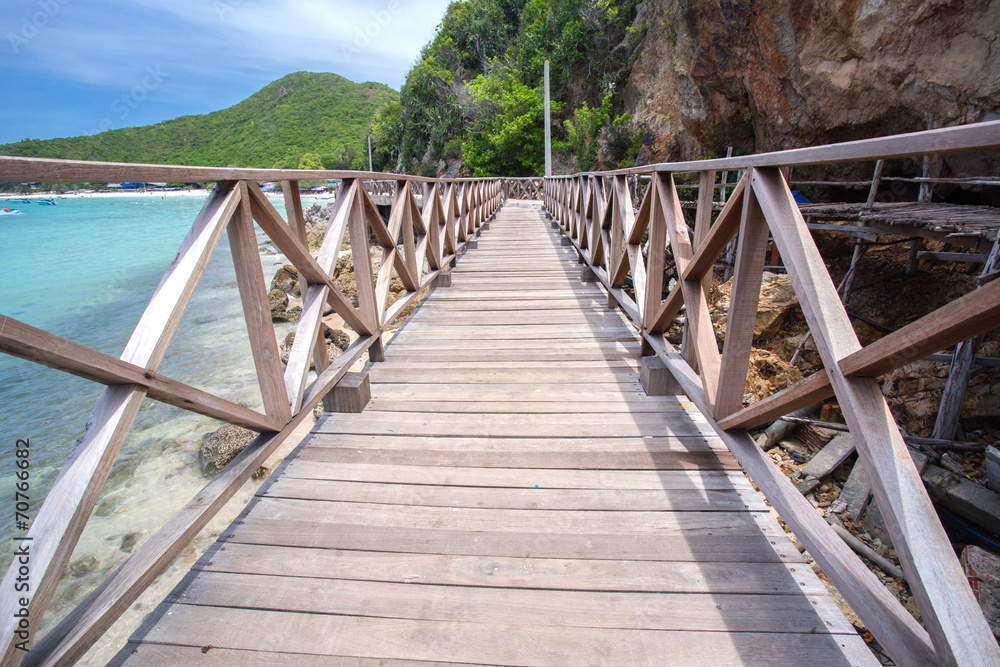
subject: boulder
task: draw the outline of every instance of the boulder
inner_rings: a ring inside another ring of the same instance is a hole
[[[787,275],[764,272],[762,282],[754,331],[754,341],[767,340],[776,337],[790,312],[799,305],[790,281]],[[718,287],[715,302],[712,306],[713,316],[713,326],[720,341],[724,342],[726,325],[730,303],[732,284],[732,279]]]
[[[298,297],[300,295],[297,269],[291,265],[284,265],[278,269],[272,280],[271,285],[271,290],[279,290],[287,294]]]
[[[272,319],[277,314],[283,314],[288,306],[289,300],[287,293],[279,289],[273,289],[269,292],[268,297]]]
[[[332,361],[339,357],[350,345],[350,337],[343,331],[339,329],[332,329],[325,324],[321,324],[327,347],[328,359]],[[295,338],[295,331],[288,334],[284,340],[279,346],[280,360],[287,365],[289,357]],[[310,368],[314,370],[315,364],[311,362]]]
[[[199,463],[204,474],[213,475],[225,468],[257,435],[253,431],[234,425],[225,425],[213,432],[206,435],[199,451]]]

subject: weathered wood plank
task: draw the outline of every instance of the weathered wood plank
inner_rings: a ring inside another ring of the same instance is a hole
[[[633,511],[739,511],[746,509],[768,511],[758,494],[730,490],[676,490],[669,494],[656,490],[620,490],[562,489],[541,491],[533,489],[507,489],[501,496],[494,489],[467,487],[444,487],[425,485],[385,484],[285,478],[277,480],[265,491],[258,492],[262,497],[328,501],[493,509],[527,509]]]
[[[456,661],[495,664],[572,664],[582,655],[598,655],[609,664],[657,664],[668,654],[673,665],[738,664],[754,655],[768,654],[775,664],[792,664],[803,655],[810,655],[812,664],[841,666],[845,657],[858,665],[878,665],[859,636],[794,633],[779,636],[763,633],[730,633],[726,642],[713,641],[713,634],[694,632],[655,633],[636,630],[510,625],[464,622],[445,622],[232,609],[170,604],[170,613],[159,613],[149,629],[149,640],[187,645],[288,652],[292,651],[358,657],[432,660],[445,654]]]
[[[341,580],[203,571],[179,594],[168,596],[167,603],[332,614],[420,620],[507,623],[516,618],[519,625],[664,630],[841,634],[853,632],[851,626],[828,598],[812,598],[796,594],[792,600],[777,595],[681,594],[671,593],[568,591],[513,588],[497,591],[492,581],[490,588]],[[247,592],[262,586],[270,593],[247,599]],[[820,613],[820,602],[830,618],[829,624]]]

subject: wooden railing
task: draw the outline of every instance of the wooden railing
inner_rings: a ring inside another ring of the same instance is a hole
[[[286,170],[250,170],[97,163],[0,157],[0,181],[87,182],[151,181],[216,183],[140,320],[120,358],[109,356],[0,314],[0,351],[106,385],[90,418],[87,436],[76,446],[37,513],[25,540],[30,546],[28,589],[14,586],[20,575],[17,558],[7,573],[0,596],[0,636],[5,644],[2,665],[66,664],[81,656],[122,614],[324,398],[365,351],[372,362],[383,359],[382,335],[424,287],[449,266],[503,202],[498,179],[439,180],[373,173]],[[18,650],[14,644],[33,636],[94,507],[142,402],[147,397],[257,431],[261,434],[28,653]],[[223,233],[228,235],[264,409],[259,413],[159,374],[157,370],[206,266]],[[254,220],[298,271],[302,282],[303,308],[286,368],[282,370],[254,228]],[[298,180],[342,179],[321,249],[315,259],[308,250]],[[332,280],[345,234],[354,249],[369,249],[369,229],[382,249],[381,266],[374,276],[369,252],[353,252],[358,308]],[[327,303],[360,337],[333,363],[328,360],[320,320]],[[282,181],[287,224],[258,187],[257,181]],[[380,217],[368,190],[394,196],[388,223]],[[394,272],[408,293],[388,306],[389,286]],[[20,609],[28,609],[28,628],[18,626]],[[310,360],[315,362],[319,378],[308,383]],[[423,207],[418,207],[415,189],[422,189]],[[362,179],[381,185],[364,187]]]
[[[658,355],[764,494],[886,651],[901,665],[1000,665],[1000,651],[977,603],[882,394],[876,376],[1000,326],[1000,279],[989,283],[868,346],[862,347],[781,170],[795,166],[882,160],[1000,148],[1000,121],[968,126],[773,153],[551,178],[544,182],[544,206],[643,335],[644,353]],[[923,627],[905,610],[744,430],[836,395],[923,619]],[[779,249],[825,369],[745,409],[742,404],[769,233]],[[723,350],[720,354],[710,315],[707,293],[717,258],[738,235],[735,268]],[[698,174],[699,194],[692,242],[674,179],[677,174]],[[745,172],[722,211],[712,219],[717,172],[724,170]],[[686,310],[687,350],[683,355],[663,335],[684,306]],[[665,259],[668,247],[676,266],[678,282],[663,300]],[[639,180],[649,183],[637,212],[633,207],[633,194]],[[630,275],[635,299],[623,289]]]
[[[542,200],[543,196],[543,185],[544,179],[537,177],[508,177],[502,179],[505,198],[513,199],[532,200]]]

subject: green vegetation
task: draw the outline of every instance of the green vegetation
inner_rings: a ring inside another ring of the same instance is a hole
[[[371,124],[375,142],[375,168],[435,174],[438,161],[462,159],[477,175],[504,174],[540,174],[543,168],[542,83],[544,60],[550,60],[553,101],[554,147],[566,163],[575,160],[580,168],[629,164],[637,156],[642,134],[622,111],[621,89],[649,26],[636,23],[636,0],[460,0],[451,3],[433,40],[426,45],[402,87],[399,104],[388,105]]]
[[[114,130],[86,137],[46,140],[32,140],[0,146],[0,154],[22,156],[125,162],[245,167],[282,168],[367,168],[367,151],[363,149],[367,130],[375,113],[398,100],[398,94],[386,86],[376,83],[357,84],[335,74],[299,72],[283,77],[233,107],[206,115],[186,116],[150,126]]]

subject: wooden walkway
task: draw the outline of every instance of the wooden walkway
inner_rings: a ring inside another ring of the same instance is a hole
[[[138,665],[261,664],[298,665],[386,664],[603,665],[860,665],[877,664],[706,422],[683,397],[646,397],[637,380],[637,336],[595,283],[582,283],[576,257],[534,209],[506,207],[454,270],[452,288],[436,288],[386,349],[386,361],[371,368],[372,401],[362,415],[328,414],[266,484],[241,516],[146,621],[112,664]]]

